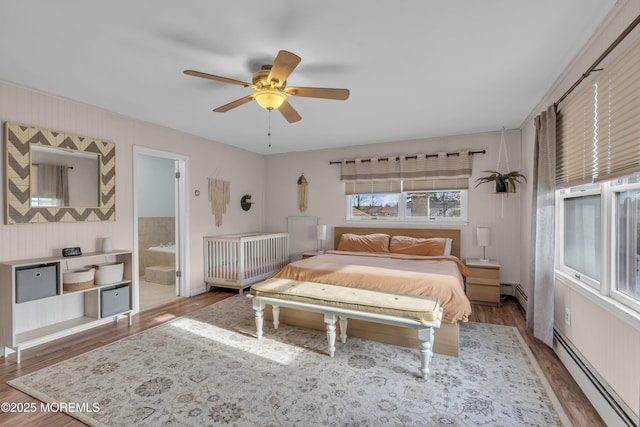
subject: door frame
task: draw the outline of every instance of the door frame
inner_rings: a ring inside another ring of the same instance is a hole
[[[175,195],[176,219],[175,231],[176,237],[175,243],[176,247],[176,269],[181,272],[181,276],[176,278],[176,292],[181,296],[190,296],[187,287],[189,280],[189,272],[186,267],[189,263],[190,256],[189,249],[189,210],[187,193],[188,183],[189,157],[183,155],[141,146],[133,145],[133,224],[134,228],[133,271],[140,276],[139,268],[138,231],[138,184],[137,180],[138,160],[139,155],[151,156],[174,160],[176,165],[176,172],[180,172],[180,179],[176,179]],[[139,287],[135,287],[134,296],[134,311],[139,311]]]

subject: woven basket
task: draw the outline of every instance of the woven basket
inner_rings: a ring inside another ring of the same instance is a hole
[[[70,283],[65,283],[63,284],[63,288],[64,292],[72,292],[86,289],[90,288],[94,286],[94,280],[89,280],[84,282]]]
[[[94,286],[95,275],[95,271],[94,267],[89,269],[68,270],[63,273],[63,292],[71,292],[78,291],[90,288]]]

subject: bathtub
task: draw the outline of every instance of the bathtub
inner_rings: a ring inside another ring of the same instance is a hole
[[[175,255],[175,246],[158,246],[154,247],[151,247],[146,250],[153,251],[161,252],[174,253]]]
[[[144,272],[147,267],[158,266],[166,266],[175,267],[175,246],[157,246],[155,247],[151,247],[143,251],[142,263],[140,271]]]

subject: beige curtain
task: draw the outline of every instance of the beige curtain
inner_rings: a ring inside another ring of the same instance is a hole
[[[36,198],[41,199],[46,199],[46,206],[69,206],[68,168],[66,165],[39,164],[37,173],[38,177],[37,184]]]
[[[532,222],[531,243],[532,264],[530,276],[530,286],[527,298],[527,327],[533,330],[533,335],[551,347],[553,342],[554,302],[555,213],[556,155],[556,113],[554,105],[550,107],[535,118],[536,138],[534,151],[533,190],[532,212],[534,218]]]

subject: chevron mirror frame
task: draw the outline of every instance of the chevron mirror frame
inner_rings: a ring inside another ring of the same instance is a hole
[[[16,224],[91,221],[115,221],[115,146],[113,142],[28,126],[14,123],[5,122],[5,224]],[[54,148],[97,155],[99,168],[99,194],[97,207],[31,207],[32,186],[30,173],[31,167],[31,145]]]

